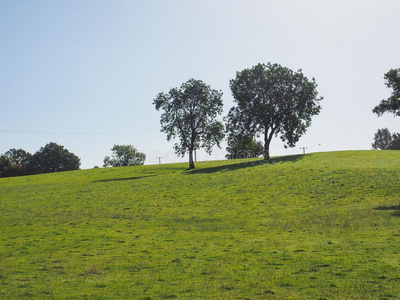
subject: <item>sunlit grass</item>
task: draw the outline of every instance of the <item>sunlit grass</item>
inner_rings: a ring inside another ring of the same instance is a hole
[[[45,297],[95,297],[146,298],[240,298],[387,298],[400,296],[400,151],[352,151],[324,153],[276,158],[269,163],[232,161],[199,163],[194,171],[186,170],[187,164],[180,164],[98,169],[0,179],[0,298]]]

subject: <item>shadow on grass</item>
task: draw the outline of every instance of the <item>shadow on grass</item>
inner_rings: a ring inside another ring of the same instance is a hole
[[[96,180],[92,182],[107,182],[124,181],[135,180],[143,178],[158,176],[156,175],[149,175],[147,176],[139,176],[124,178],[105,179],[101,180]]]
[[[205,174],[214,173],[222,171],[234,171],[240,169],[256,166],[270,164],[268,165],[279,163],[294,162],[303,158],[303,155],[289,155],[291,156],[276,157],[269,160],[255,160],[251,161],[250,157],[246,162],[238,163],[234,163],[234,159],[232,164],[223,165],[214,167],[198,169],[184,171],[184,175]]]
[[[393,216],[400,217],[400,205],[395,205],[391,206],[379,206],[373,209],[376,210],[388,210],[393,211],[391,215]]]

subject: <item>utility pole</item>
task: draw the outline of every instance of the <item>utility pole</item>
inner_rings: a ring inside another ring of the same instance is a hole
[[[195,156],[194,154],[195,158],[195,162],[197,162],[197,157],[196,148],[194,151]]]
[[[306,147],[301,147],[299,148],[303,150],[303,155],[305,155],[305,150],[308,148]]]
[[[159,161],[159,164],[161,164],[161,158],[164,158],[162,157],[157,157]]]

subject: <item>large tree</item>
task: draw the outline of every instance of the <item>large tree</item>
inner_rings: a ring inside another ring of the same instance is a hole
[[[373,111],[375,113],[379,116],[381,116],[385,113],[392,113],[395,115],[400,116],[400,68],[398,69],[392,69],[384,75],[385,83],[387,87],[393,89],[391,96],[387,99],[382,100],[379,105],[374,108]]]
[[[215,118],[222,113],[223,106],[222,99],[222,92],[213,89],[200,80],[190,79],[179,88],[172,88],[167,94],[163,93],[159,93],[153,103],[157,110],[162,110],[161,121],[161,131],[167,134],[168,141],[175,138],[179,138],[179,143],[176,143],[174,147],[177,154],[184,156],[185,152],[189,154],[189,168],[194,169],[193,153],[196,149],[203,148],[210,154],[214,145],[220,147],[220,143],[224,137],[224,128],[222,123]]]
[[[64,171],[75,170],[79,169],[80,165],[80,158],[74,154],[70,152],[61,145],[51,142],[44,146],[31,157],[28,168],[34,173],[46,173]]]
[[[130,166],[143,165],[146,157],[144,153],[139,152],[134,146],[130,145],[114,145],[112,149],[111,149],[113,153],[111,158],[107,155],[104,159],[104,167],[112,166],[113,167],[126,166]]]
[[[317,85],[314,78],[310,80],[304,76],[301,70],[295,72],[278,64],[269,64],[258,64],[250,69],[246,69],[236,74],[236,78],[230,81],[230,86],[236,105],[230,109],[227,119],[227,127],[234,128],[239,135],[247,135],[264,134],[264,158],[269,160],[270,154],[269,147],[273,137],[279,134],[286,147],[294,147],[297,142],[311,124],[311,117],[319,114],[321,108],[319,102],[323,98],[318,96],[317,89]]]

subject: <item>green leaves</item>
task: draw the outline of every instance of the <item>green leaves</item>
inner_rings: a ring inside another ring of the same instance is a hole
[[[1,155],[0,158],[0,177],[4,177],[7,176],[7,172],[10,167],[12,166],[12,162],[11,162],[10,158],[4,155]]]
[[[228,140],[228,146],[226,149],[228,153],[226,156],[228,159],[245,158],[253,158],[261,156],[263,153],[263,146],[261,142],[255,140],[253,136],[247,135],[236,135],[230,132]]]
[[[28,167],[33,173],[45,173],[65,171],[74,170],[78,170],[80,166],[80,158],[74,154],[70,152],[61,145],[51,142],[43,147],[33,155],[29,162]]]
[[[18,176],[34,174],[46,173],[63,171],[76,170],[80,168],[80,158],[66,149],[61,145],[51,142],[43,147],[33,155],[22,149],[11,149],[4,154],[0,156],[0,177]]]
[[[384,128],[382,129],[378,129],[378,130],[375,134],[374,138],[374,142],[372,145],[373,149],[388,150],[400,150],[400,133],[395,133],[391,134],[388,128]]]
[[[111,149],[113,153],[111,159],[108,155],[104,159],[104,168],[109,166],[113,167],[124,166],[132,166],[143,165],[146,158],[145,154],[140,152],[132,145],[114,145],[112,149]]]
[[[379,116],[381,116],[385,113],[392,113],[395,115],[400,116],[400,68],[398,69],[392,69],[384,75],[385,83],[387,87],[393,89],[391,96],[387,99],[382,100],[379,105],[374,108],[373,111],[375,113]]]
[[[11,149],[5,153],[5,156],[9,157],[12,163],[14,164],[23,165],[27,164],[32,156],[30,153],[22,149],[15,149],[13,148]]]
[[[264,134],[265,146],[265,156],[269,159],[269,145],[273,136],[280,134],[281,139],[290,147],[294,147],[301,136],[311,124],[311,117],[319,114],[321,108],[319,103],[323,98],[319,97],[316,89],[317,85],[314,78],[310,80],[304,76],[301,70],[294,72],[289,69],[276,64],[269,64],[259,64],[251,68],[237,73],[236,78],[230,81],[230,87],[236,103],[235,107],[231,108],[227,118],[227,127],[230,132],[235,132],[244,135]]]
[[[235,79],[230,80],[230,87],[237,106],[231,108],[226,119],[226,130],[230,136],[245,137],[264,134],[265,157],[269,159],[269,145],[273,136],[279,134],[288,147],[293,147],[311,124],[312,116],[319,114],[321,108],[319,104],[323,97],[319,97],[316,89],[317,85],[314,78],[310,80],[303,75],[301,70],[295,72],[279,65],[267,63],[269,64],[260,64],[237,73]],[[222,114],[222,93],[212,89],[199,80],[190,79],[179,88],[172,88],[168,94],[159,93],[153,103],[157,110],[162,110],[161,121],[161,131],[167,133],[167,140],[178,138],[180,142],[175,144],[175,152],[183,156],[188,151],[190,161],[192,151],[201,147],[210,153],[213,146],[218,145],[224,136],[222,123],[216,120],[217,115]],[[191,163],[189,167],[194,167]]]
[[[210,154],[214,145],[220,146],[220,143],[224,137],[224,128],[222,123],[215,118],[222,113],[223,104],[222,101],[222,92],[213,89],[200,80],[191,79],[182,84],[180,88],[172,88],[168,94],[163,93],[159,93],[153,103],[156,109],[163,111],[160,121],[161,125],[161,131],[167,134],[167,141],[177,138],[180,141],[174,145],[176,153],[183,156],[185,153],[189,153],[190,168],[194,168],[192,157],[193,151],[200,148],[204,148]]]

